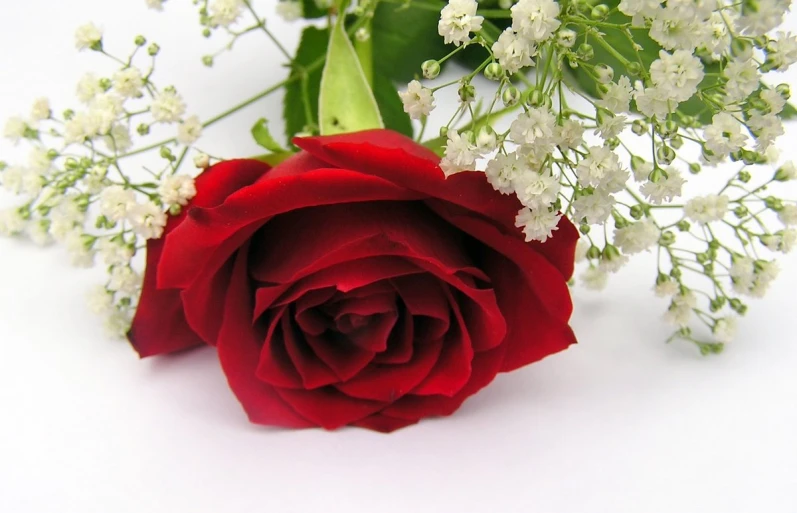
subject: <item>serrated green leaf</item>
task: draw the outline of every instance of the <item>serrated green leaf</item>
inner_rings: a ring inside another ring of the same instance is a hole
[[[375,99],[353,46],[347,34],[341,17],[331,30],[325,65],[321,80],[319,102],[319,127],[322,135],[330,135],[372,128],[383,128],[384,125]]]
[[[267,150],[274,152],[282,152],[286,151],[282,147],[272,136],[268,128],[268,120],[264,118],[260,118],[251,129],[252,135],[256,143]]]
[[[406,83],[420,72],[420,66],[426,59],[438,59],[446,55],[450,50],[445,44],[437,29],[441,9],[445,4],[439,0],[413,0],[404,4],[380,2],[375,10],[372,33],[375,72],[393,80]]]
[[[413,126],[408,114],[404,111],[403,104],[398,94],[396,87],[390,79],[380,74],[374,75],[374,94],[378,105],[386,128],[390,129],[403,134],[409,137],[413,137]]]
[[[291,77],[304,76],[304,78],[289,83],[286,87],[283,107],[286,135],[289,141],[298,133],[303,132],[309,127],[317,127],[318,111],[318,102],[322,70],[320,66],[306,72],[308,67],[325,57],[329,36],[329,31],[311,26],[304,29],[294,61]]]

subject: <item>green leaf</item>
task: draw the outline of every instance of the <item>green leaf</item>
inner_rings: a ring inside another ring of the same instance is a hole
[[[305,19],[314,19],[323,17],[327,16],[328,10],[319,8],[315,0],[301,0],[302,6],[302,14]]]
[[[264,118],[260,118],[251,129],[252,135],[258,145],[272,152],[284,152],[285,150],[281,146],[272,136],[268,128],[268,120]]]
[[[252,158],[268,164],[273,167],[279,164],[295,154],[291,152],[284,151],[282,152],[260,155]]]
[[[295,56],[291,77],[305,77],[287,84],[284,98],[283,113],[285,124],[286,135],[289,141],[298,133],[317,129],[318,107],[322,69],[318,67],[308,72],[302,71],[324,57],[327,50],[329,31],[311,26],[304,29],[300,43]]]
[[[325,65],[321,80],[319,102],[319,126],[321,135],[330,135],[372,128],[383,128],[384,125],[372,91],[364,74],[357,55],[345,30],[342,16],[331,30]]]
[[[413,137],[413,126],[408,114],[404,111],[403,104],[393,83],[388,77],[377,73],[374,77],[374,94],[382,116],[386,128],[390,129],[403,134],[409,137]]]
[[[785,120],[789,120],[797,118],[797,109],[791,103],[787,103],[781,113],[781,119]]]
[[[438,59],[446,55],[450,50],[439,35],[437,28],[441,9],[445,4],[439,0],[413,0],[404,4],[399,4],[383,2],[378,4],[374,14],[372,35],[374,62],[376,74],[381,74],[393,80],[406,83],[420,72],[420,66],[426,59]]]

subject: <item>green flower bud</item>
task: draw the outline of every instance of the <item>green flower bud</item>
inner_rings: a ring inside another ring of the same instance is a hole
[[[214,63],[214,59],[212,55],[206,55],[202,57],[202,63],[207,67],[212,67]]]
[[[473,85],[469,84],[463,84],[459,89],[458,93],[461,100],[466,103],[472,102],[475,98],[475,89]]]
[[[160,156],[165,159],[170,161],[171,162],[176,160],[176,158],[171,151],[167,146],[161,146],[160,149]]]
[[[680,231],[682,232],[686,232],[690,230],[691,226],[689,222],[685,220],[681,220],[676,224],[676,228]]]
[[[146,42],[146,38],[142,35],[137,35],[134,40],[134,44],[139,47],[141,47],[145,45],[147,41]]]
[[[590,230],[590,226],[587,224],[582,224],[579,226],[579,230],[582,234],[586,235],[589,234]]]
[[[643,71],[643,67],[638,62],[634,61],[633,61],[628,64],[627,69],[628,74],[635,77],[640,76]]]
[[[733,212],[736,217],[740,219],[744,218],[749,213],[749,209],[745,206],[744,205],[740,205],[734,209]]]
[[[576,41],[577,36],[576,32],[570,29],[561,29],[557,34],[557,41],[559,45],[565,48],[572,48]]]
[[[212,32],[210,28],[204,28],[201,33],[204,38],[210,38],[212,34]]]
[[[683,146],[684,142],[682,137],[680,135],[676,135],[672,137],[671,137],[669,141],[670,146],[675,149],[679,149]]]
[[[111,89],[113,84],[111,80],[107,78],[103,78],[99,80],[99,85],[102,89],[103,91],[107,91]]]
[[[640,136],[647,134],[649,128],[647,122],[641,119],[635,119],[632,124],[632,131],[635,135]]]
[[[445,138],[447,137],[448,133],[449,130],[447,126],[442,126],[439,131],[439,133],[440,137]]]
[[[747,310],[747,306],[743,302],[737,298],[734,298],[730,300],[729,304],[732,309],[741,315],[745,314]]]
[[[750,172],[749,172],[745,170],[739,172],[737,178],[740,182],[744,183],[748,183],[751,179],[752,178]]]
[[[776,90],[785,100],[789,100],[790,98],[790,86],[786,83],[782,83],[777,86],[776,85]]]
[[[767,208],[777,211],[783,210],[783,204],[781,199],[771,196],[770,196],[765,199],[765,204]]]
[[[139,135],[144,136],[148,135],[150,132],[150,126],[147,124],[141,123],[143,124],[139,124],[136,130]]]
[[[633,219],[638,220],[642,218],[644,214],[644,208],[640,205],[635,205],[630,208],[630,215]]]
[[[520,101],[522,94],[517,87],[513,86],[509,86],[503,91],[502,96],[502,100],[505,106],[514,106]]]
[[[598,77],[598,81],[602,84],[607,84],[613,81],[614,75],[614,70],[609,66],[603,63],[601,63],[596,65],[594,69]]]
[[[661,145],[657,150],[657,157],[660,162],[666,165],[669,165],[675,159],[676,155],[675,151],[671,148],[665,145]]]
[[[502,66],[498,62],[494,62],[487,65],[484,71],[484,76],[489,80],[496,81],[500,81],[504,76],[504,71]]]
[[[151,43],[148,48],[147,51],[148,55],[155,57],[159,52],[160,50],[160,46],[155,43]]]
[[[610,10],[606,4],[601,4],[594,6],[590,13],[590,17],[594,20],[601,20],[605,19],[608,14]]]
[[[594,50],[593,46],[587,43],[582,43],[577,50],[577,55],[580,60],[587,61],[591,60],[594,56]]]
[[[668,230],[668,231],[663,232],[660,238],[659,244],[663,246],[668,246],[674,243],[676,239],[676,237],[674,233]]]
[[[700,164],[695,162],[696,163],[693,163],[689,164],[689,169],[690,173],[694,174],[698,174],[701,170],[701,166]]]
[[[588,259],[593,260],[599,259],[601,256],[601,251],[598,247],[593,245],[588,250],[586,255]]]
[[[674,267],[671,271],[670,274],[674,279],[678,280],[682,277],[682,272],[678,267]]]
[[[441,66],[437,60],[427,60],[422,63],[421,68],[424,78],[431,80],[436,78],[439,74],[441,70]]]
[[[545,97],[541,91],[535,89],[530,92],[527,99],[527,104],[532,107],[539,107],[545,103]]]

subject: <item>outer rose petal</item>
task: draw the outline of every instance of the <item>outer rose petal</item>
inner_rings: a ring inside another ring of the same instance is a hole
[[[166,290],[157,288],[158,274],[158,265],[161,259],[166,238],[185,221],[190,210],[194,208],[211,208],[223,202],[229,195],[250,184],[268,172],[269,166],[258,161],[244,160],[235,160],[218,164],[208,169],[196,179],[197,194],[180,215],[169,218],[162,238],[148,240],[147,249],[147,260],[142,293],[128,339],[142,358],[149,356],[177,351],[202,344],[203,340],[191,328],[186,321],[179,290]]]

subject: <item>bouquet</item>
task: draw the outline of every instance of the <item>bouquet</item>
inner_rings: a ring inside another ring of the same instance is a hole
[[[778,29],[790,4],[779,0],[691,1],[418,0],[287,0],[272,4],[255,0],[195,0],[200,37],[223,41],[217,53],[197,57],[211,69],[241,38],[262,37],[271,57],[285,63],[286,75],[252,98],[230,98],[231,109],[205,120],[193,115],[176,86],[160,84],[155,68],[162,48],[139,34],[128,51],[116,51],[121,43],[92,22],[76,29],[75,47],[114,62],[111,74],[87,73],[77,85],[75,106],[58,106],[37,98],[27,114],[7,120],[3,134],[14,144],[28,146],[27,161],[0,163],[2,188],[23,197],[0,214],[0,233],[66,247],[75,266],[103,266],[108,278],[90,291],[89,302],[113,335],[126,337],[141,358],[213,345],[231,388],[253,423],[278,426],[335,428],[352,425],[388,432],[433,416],[448,415],[500,373],[521,368],[572,345],[570,286],[599,290],[637,254],[654,253],[656,266],[646,287],[669,302],[663,315],[675,330],[666,340],[685,340],[703,354],[719,353],[732,338],[749,299],[762,297],[778,273],[776,254],[789,252],[797,242],[797,201],[788,195],[797,167],[780,160],[776,142],[796,110],[790,103],[790,86],[777,78],[797,60],[797,37]],[[273,94],[283,94],[285,137],[269,130],[270,111],[253,126],[231,125],[230,130],[252,135],[262,154],[220,157],[202,150],[203,130]],[[289,23],[302,34],[297,49],[286,48],[270,27]],[[149,7],[159,11],[181,0],[146,0]],[[693,183],[714,189],[713,194],[689,194]],[[456,98],[448,112],[435,107],[443,98]]]

